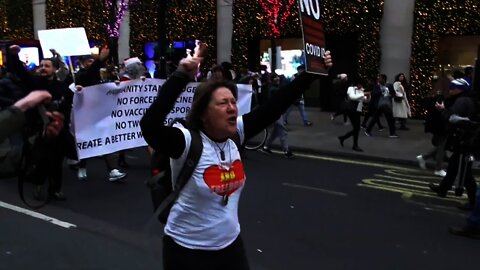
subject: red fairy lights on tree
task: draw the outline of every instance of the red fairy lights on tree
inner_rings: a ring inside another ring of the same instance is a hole
[[[262,7],[267,14],[268,22],[270,30],[270,38],[277,38],[281,36],[281,32],[284,28],[288,18],[292,13],[292,8],[296,8],[296,0],[261,0]]]

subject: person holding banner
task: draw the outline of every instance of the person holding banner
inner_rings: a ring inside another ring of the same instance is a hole
[[[75,83],[76,81],[76,89],[81,91],[82,88],[102,83],[102,79],[100,73],[101,68],[105,67],[108,57],[110,53],[110,49],[106,46],[103,46],[100,51],[100,53],[96,59],[93,55],[86,55],[81,58],[82,67],[76,76]],[[126,177],[127,174],[114,167],[114,157],[111,153],[100,157],[105,161],[108,172],[108,180],[112,182],[120,180]],[[87,160],[83,158],[78,164],[77,176],[79,180],[87,180],[87,168],[86,170]]]
[[[171,210],[164,229],[163,246],[163,264],[165,270],[202,269],[243,270],[250,269],[240,233],[240,226],[238,218],[238,209],[239,199],[246,179],[239,151],[232,138],[239,136],[241,142],[246,141],[278,119],[287,109],[309,86],[318,76],[304,72],[286,86],[281,88],[275,96],[249,113],[239,116],[236,102],[237,89],[234,83],[226,81],[208,81],[200,84],[195,91],[191,109],[188,114],[185,128],[166,126],[162,123],[174,105],[177,98],[189,82],[193,80],[206,49],[206,45],[199,42],[193,56],[181,60],[177,71],[173,73],[163,86],[157,97],[141,120],[140,125],[145,140],[152,148],[171,158],[172,178],[176,179],[189,151],[193,131],[201,135],[203,147],[202,154],[191,177],[180,193]],[[333,65],[328,51],[325,60],[328,67]]]
[[[145,79],[145,76],[148,72],[145,67],[141,60],[137,57],[132,57],[124,60],[124,68],[120,75],[120,81],[122,82],[139,79],[141,78]],[[126,150],[119,151],[118,161],[118,165],[123,168],[128,168],[129,166],[126,160]],[[151,149],[148,149],[150,156],[152,153]]]

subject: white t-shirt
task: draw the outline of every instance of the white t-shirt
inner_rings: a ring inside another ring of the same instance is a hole
[[[240,227],[238,219],[238,202],[246,179],[243,166],[239,152],[235,143],[230,139],[223,143],[215,143],[201,132],[203,151],[199,161],[191,177],[180,193],[179,197],[172,207],[164,230],[166,235],[170,236],[178,244],[189,249],[212,250],[220,250],[231,244],[238,236],[240,232]],[[179,159],[171,159],[172,179],[176,179],[184,163],[191,145],[191,134],[186,128],[179,128],[184,133],[186,148]],[[242,117],[237,118],[237,130],[240,136],[240,140],[243,141],[244,133]],[[222,166],[219,146],[225,152],[225,162]],[[224,204],[224,196],[228,196],[228,204]]]

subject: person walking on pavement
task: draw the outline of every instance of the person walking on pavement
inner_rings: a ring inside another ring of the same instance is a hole
[[[338,116],[343,115],[343,121],[346,126],[348,123],[348,114],[347,109],[345,104],[349,102],[347,94],[347,91],[349,87],[348,84],[348,75],[344,73],[337,75],[337,80],[336,78],[333,82],[334,96],[336,100],[336,109],[335,107],[336,112],[330,116],[330,120],[332,121]]]
[[[157,151],[171,158],[172,179],[176,179],[178,173],[186,161],[192,142],[192,136],[200,136],[203,148],[201,156],[191,177],[183,188],[171,209],[164,229],[163,246],[163,270],[211,269],[234,270],[246,270],[250,269],[241,235],[238,214],[239,200],[246,180],[245,173],[238,147],[232,139],[238,136],[241,142],[246,141],[280,117],[293,101],[300,96],[317,77],[313,74],[306,73],[300,75],[285,87],[281,88],[275,96],[249,113],[239,116],[236,101],[237,88],[233,82],[210,80],[199,85],[195,92],[191,109],[187,117],[186,128],[163,126],[164,120],[184,88],[194,78],[205,51],[205,45],[198,43],[194,55],[180,61],[179,68],[164,84],[156,99],[141,119],[140,126],[146,142]],[[325,58],[326,67],[331,67],[331,58],[328,51]]]
[[[364,116],[361,126],[362,129],[366,129],[369,122],[369,120],[373,119],[373,117],[375,114],[377,110],[378,99],[378,95],[377,97],[370,95],[371,98],[369,103],[367,103],[367,111],[365,115]],[[377,123],[378,131],[382,132],[385,128],[384,127],[380,121],[380,118],[377,118],[376,125]],[[374,79],[373,85],[378,84],[378,77]],[[370,92],[371,94],[371,91],[367,91]]]
[[[446,197],[447,193],[451,189],[456,178],[459,172],[465,176],[464,183],[469,201],[470,202],[465,205],[461,207],[467,209],[472,209],[475,202],[475,196],[477,188],[477,185],[472,173],[472,162],[467,162],[464,169],[459,167],[462,156],[463,150],[460,146],[460,140],[463,138],[454,137],[455,128],[450,122],[450,144],[453,152],[448,163],[447,173],[439,185],[431,184],[429,185],[430,189],[436,193],[440,197]],[[454,115],[471,119],[477,111],[474,95],[476,94],[472,91],[471,91],[468,83],[462,78],[463,74],[462,72],[454,74],[454,79],[449,86],[449,100],[452,105],[446,109],[444,102],[434,104],[439,111],[441,111],[445,121],[450,121],[450,117]]]
[[[338,137],[341,146],[344,147],[344,141],[353,135],[353,150],[359,152],[363,152],[363,150],[359,147],[358,142],[358,137],[360,129],[360,116],[363,108],[363,104],[368,102],[370,96],[368,92],[364,92],[363,82],[359,79],[355,85],[348,88],[347,92],[348,102],[346,108],[346,112],[350,121],[352,125],[353,129],[342,136]]]
[[[276,138],[279,138],[284,155],[287,158],[292,158],[295,156],[289,148],[288,141],[288,132],[284,124],[283,120],[281,115],[281,117],[275,121],[270,130],[269,135],[265,143],[265,144],[261,150],[268,154],[272,154],[270,146]],[[272,84],[269,90],[271,97],[275,96],[278,91],[281,85],[280,80],[280,76],[276,75],[277,74],[272,74]]]
[[[442,119],[442,114],[439,110],[435,108],[435,102],[442,103],[444,99],[444,97],[441,93],[437,93],[437,96],[432,98],[428,103],[427,114],[425,120],[425,133],[432,133],[432,138],[431,140],[434,147],[432,150],[425,154],[421,154],[416,157],[420,168],[426,170],[426,160],[431,158],[435,160],[434,175],[442,177],[446,177],[446,172],[443,168],[443,164],[446,152],[445,147],[447,142],[448,134],[446,122]]]
[[[371,132],[375,124],[378,120],[381,115],[385,115],[389,128],[389,138],[399,138],[395,131],[395,124],[392,112],[392,98],[394,94],[393,89],[389,89],[386,85],[387,80],[387,76],[385,74],[381,74],[377,77],[378,83],[374,88],[371,95],[372,97],[372,103],[376,102],[376,104],[371,104],[377,108],[371,121],[365,130],[365,135],[372,136]]]
[[[401,124],[399,130],[410,130],[406,126],[406,119],[411,116],[411,111],[408,99],[407,92],[408,85],[404,73],[399,73],[401,74],[396,75],[394,85],[393,83],[394,94],[392,106],[393,117]]]
[[[305,110],[305,104],[304,95],[302,94],[294,103],[294,105],[290,106],[283,116],[284,124],[287,125],[288,123],[288,119],[289,115],[293,108],[295,105],[298,109],[303,122],[303,125],[308,127],[312,126],[312,122],[308,120],[308,118],[307,114]],[[297,68],[297,72],[294,76],[294,79],[295,78],[306,70],[304,65],[299,65]]]

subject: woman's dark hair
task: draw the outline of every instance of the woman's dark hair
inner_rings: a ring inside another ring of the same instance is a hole
[[[400,81],[400,78],[403,74],[405,81],[406,79],[406,78],[404,74],[405,73],[400,73],[396,75],[395,78],[395,82],[398,81]]]
[[[186,125],[189,129],[196,130],[203,130],[203,124],[202,117],[206,110],[212,97],[213,92],[219,88],[224,87],[230,90],[235,98],[237,100],[237,89],[236,85],[232,82],[223,80],[224,81],[209,81],[201,83],[197,88],[194,95],[192,104],[191,109],[188,114],[186,120]]]

